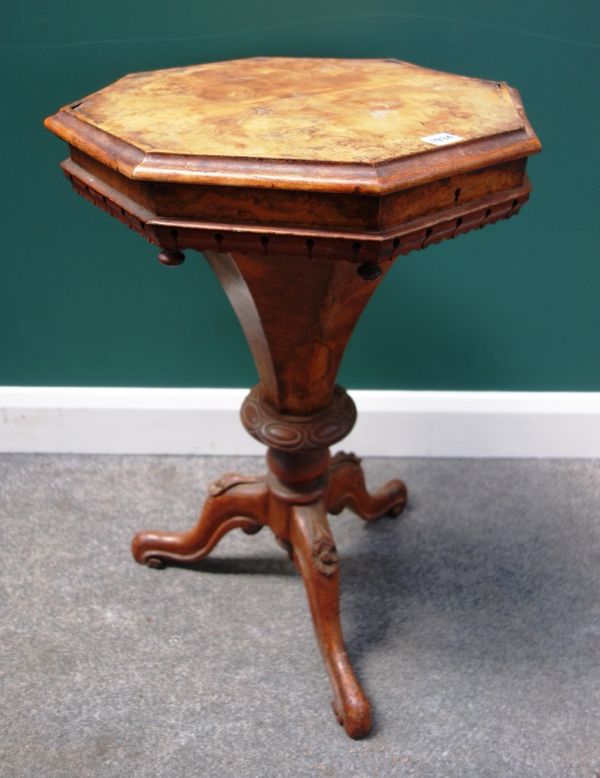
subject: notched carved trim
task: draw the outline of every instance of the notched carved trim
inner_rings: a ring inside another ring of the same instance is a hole
[[[330,470],[336,467],[347,464],[358,466],[360,466],[362,461],[354,452],[350,452],[338,451],[332,458],[329,468]]]
[[[311,259],[326,259],[365,263],[381,263],[442,241],[514,216],[528,200],[530,185],[526,175],[519,187],[494,193],[477,200],[419,218],[378,232],[350,231],[337,229],[323,230],[312,228],[290,228],[268,224],[215,224],[184,218],[161,217],[88,172],[69,158],[61,166],[77,193],[164,249],[182,250],[189,249],[227,253],[238,251],[249,253],[301,256]],[[360,243],[360,252],[355,248]]]

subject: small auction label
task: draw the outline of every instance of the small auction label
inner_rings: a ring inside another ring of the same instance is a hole
[[[463,137],[445,132],[441,132],[430,136],[422,137],[421,140],[426,143],[437,146],[441,146],[462,141]]]

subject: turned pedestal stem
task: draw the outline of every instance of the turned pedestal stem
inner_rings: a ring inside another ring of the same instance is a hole
[[[356,421],[356,408],[347,393],[334,383],[340,359],[354,325],[375,287],[379,276],[367,277],[350,263],[322,261],[303,268],[281,256],[214,255],[208,252],[208,258],[238,315],[254,356],[261,381],[250,393],[241,408],[241,420],[248,432],[267,446],[268,475],[260,479],[230,474],[213,483],[196,526],[187,532],[141,532],[133,539],[132,550],[137,561],[153,566],[196,561],[207,555],[226,532],[237,527],[252,534],[267,524],[288,553],[303,578],[317,638],[334,693],[333,706],[337,718],[352,738],[365,736],[371,729],[371,707],[352,669],[343,640],[339,612],[339,560],[326,513],[339,513],[346,505],[369,522],[385,514],[397,515],[406,503],[406,489],[401,481],[392,481],[373,496],[367,492],[359,460],[351,454],[330,455],[329,446],[346,437]]]

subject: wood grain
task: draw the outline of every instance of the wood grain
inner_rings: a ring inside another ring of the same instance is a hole
[[[308,161],[375,162],[436,149],[422,139],[442,131],[458,135],[466,142],[524,128],[505,84],[447,74],[398,61],[279,58],[252,58],[129,75],[80,102],[72,111],[82,120],[145,151],[195,156],[236,157]]]
[[[481,166],[524,157],[539,150],[540,145],[523,112],[518,93],[506,84],[439,72],[397,60],[301,59],[260,57],[129,75],[100,91],[67,106],[46,121],[46,126],[72,145],[132,179],[319,191],[383,193],[475,169]],[[461,140],[448,146],[436,147],[423,139],[442,132],[451,133]]]
[[[264,399],[278,412],[302,415],[313,414],[330,405],[340,360],[355,324],[383,276],[373,281],[364,281],[349,263],[326,260],[306,264],[294,261],[282,255],[258,253],[225,255],[207,251],[205,255],[224,288],[245,332],[258,369]]]
[[[379,230],[346,229],[275,225],[267,222],[251,224],[231,222],[204,222],[186,218],[160,217],[136,199],[130,188],[124,187],[127,194],[105,183],[101,177],[91,174],[70,158],[61,164],[66,175],[76,191],[91,202],[162,248],[174,251],[186,249],[227,254],[233,252],[258,253],[264,256],[281,255],[312,260],[339,260],[357,263],[383,263],[446,238],[451,238],[517,214],[528,199],[531,188],[527,176],[523,175],[521,185],[494,193],[495,169],[487,170],[485,180],[490,182],[491,194],[484,195],[483,180],[478,184],[479,198],[465,202],[455,202],[457,189],[441,182],[444,191],[453,193],[447,208],[441,208],[439,199],[434,194],[429,210],[423,216]],[[428,210],[426,201],[422,210]]]

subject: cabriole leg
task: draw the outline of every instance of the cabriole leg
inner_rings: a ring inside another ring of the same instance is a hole
[[[344,508],[349,508],[361,518],[369,523],[383,516],[398,516],[405,507],[407,499],[407,490],[405,484],[399,479],[392,480],[372,494],[367,490],[360,459],[351,453],[338,452],[332,459],[329,469],[329,485],[327,495],[327,512],[338,515]]]
[[[336,716],[351,738],[360,738],[368,734],[371,728],[371,706],[353,672],[342,637],[339,609],[339,569],[337,553],[326,516],[326,508],[322,499],[308,505],[290,506],[290,541],[293,559],[303,579],[306,590],[318,642],[330,679],[334,694],[333,706]]]
[[[154,567],[162,567],[169,562],[192,563],[209,554],[223,536],[232,529],[239,528],[250,534],[259,531],[267,520],[267,506],[268,490],[263,478],[244,477],[233,474],[228,474],[210,484],[208,497],[195,527],[185,532],[171,532],[143,531],[135,535],[132,544],[132,554],[139,563]]]

